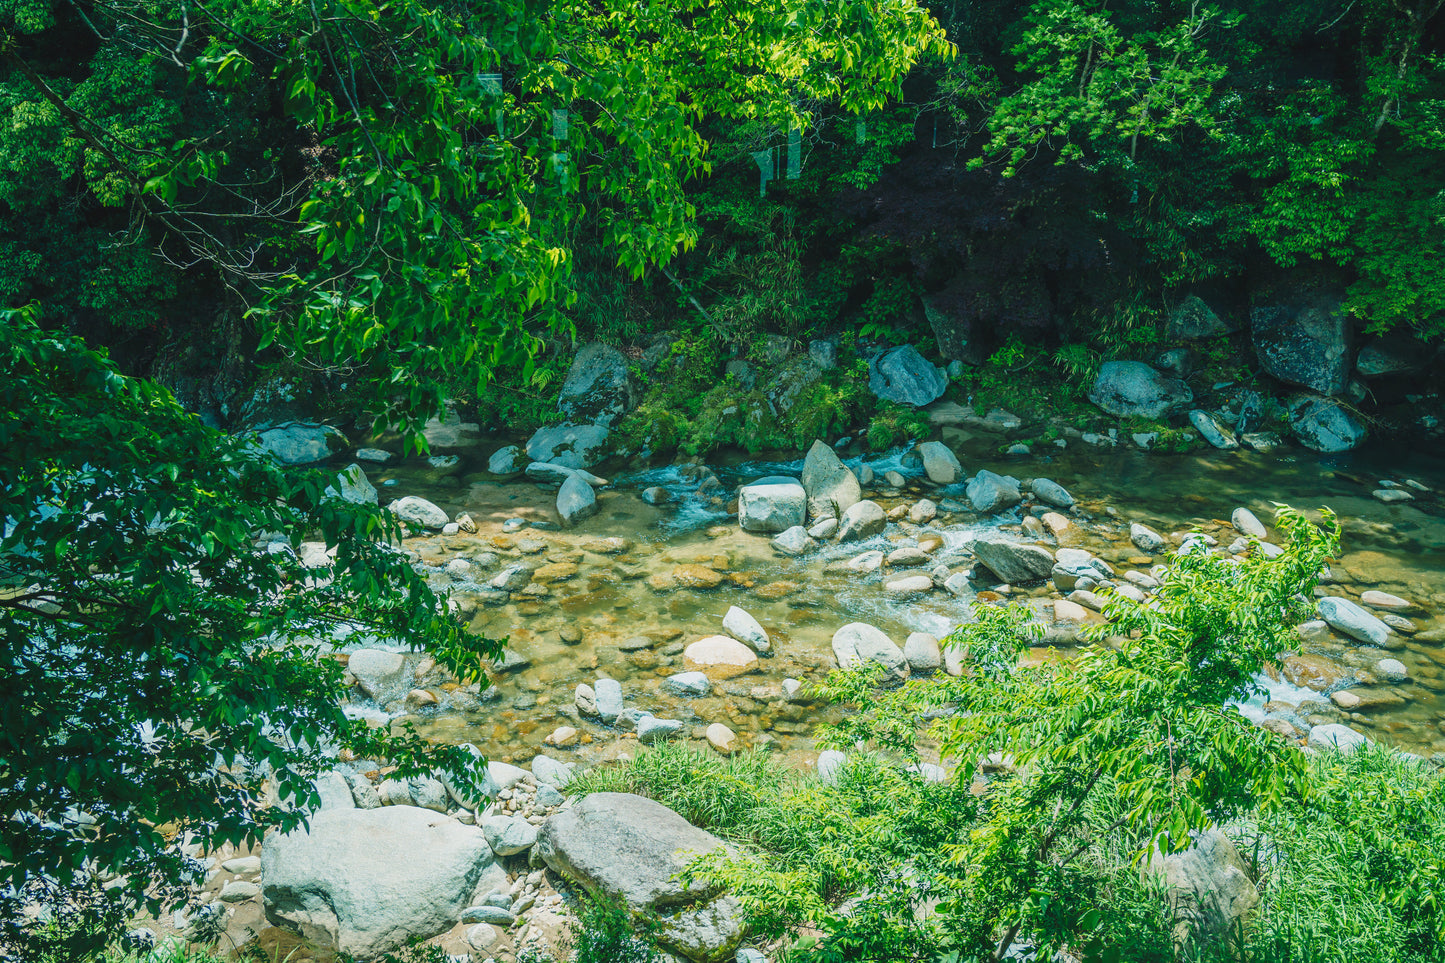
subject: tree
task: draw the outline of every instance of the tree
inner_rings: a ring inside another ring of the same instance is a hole
[[[945,641],[964,650],[970,671],[958,679],[915,680],[892,692],[877,691],[878,673],[867,668],[834,674],[823,691],[833,701],[853,708],[823,741],[851,753],[867,748],[900,765],[918,766],[920,736],[935,740],[941,756],[958,764],[951,781],[965,791],[985,766],[994,769],[973,813],[959,806],[946,844],[911,852],[903,868],[894,863],[862,889],[890,907],[883,925],[918,942],[920,927],[934,927],[932,947],[957,951],[959,960],[1001,960],[1017,940],[1045,949],[1086,948],[1094,959],[1117,959],[1118,920],[1094,911],[1090,890],[1099,886],[1097,851],[1122,843],[1136,859],[1189,846],[1193,834],[1250,813],[1275,810],[1304,798],[1308,790],[1306,759],[1298,749],[1243,717],[1232,705],[1254,692],[1258,673],[1289,645],[1292,626],[1303,617],[1321,566],[1336,552],[1340,527],[1326,510],[1319,525],[1286,508],[1276,522],[1291,537],[1287,551],[1272,559],[1257,549],[1241,560],[1211,554],[1200,542],[1175,554],[1153,600],[1142,604],[1114,594],[1105,609],[1108,621],[1087,634],[1092,644],[1075,659],[1046,658],[1019,664],[1024,648],[1040,629],[1025,606],[982,606]],[[819,897],[833,882],[819,867],[791,865],[766,853],[744,857],[716,853],[690,870],[724,883],[772,927],[815,925]],[[898,847],[937,814],[899,805],[870,832]],[[840,947],[861,935],[847,913],[827,921]],[[941,900],[934,923],[915,922],[913,905],[931,898]]]
[[[126,894],[160,900],[159,884],[184,879],[185,860],[172,838],[187,832],[209,848],[299,823],[301,809],[264,808],[263,783],[305,804],[317,802],[311,780],[330,755],[345,748],[361,757],[390,759],[409,772],[444,766],[465,782],[482,776],[473,755],[452,747],[429,747],[416,735],[371,728],[341,712],[342,667],[328,655],[348,631],[427,650],[462,682],[482,682],[484,662],[500,652],[500,643],[471,636],[390,541],[401,533],[394,516],[334,496],[335,476],[319,470],[297,474],[202,425],[160,387],[126,377],[76,338],[45,334],[21,311],[0,315],[0,440],[4,453],[0,551],[0,672],[5,694],[0,732],[0,809],[12,816],[0,821],[0,885],[12,887],[0,917],[0,943],[22,944],[28,933],[14,899],[54,886],[95,897],[101,880],[121,879]],[[302,560],[302,538],[322,540],[335,554],[318,562]]]
[[[153,0],[118,0],[81,7],[23,0],[6,8],[0,96],[23,123],[0,136],[10,179],[0,183],[0,202],[51,212],[63,204],[57,193],[79,193],[83,207],[111,209],[114,233],[182,270],[205,269],[249,307],[265,335],[313,362],[357,368],[384,420],[416,420],[436,409],[448,376],[480,383],[499,365],[528,363],[542,337],[568,333],[569,266],[584,210],[617,263],[636,276],[696,241],[684,184],[710,169],[701,125],[711,117],[744,118],[781,126],[807,124],[810,104],[834,101],[852,112],[881,106],[919,56],[949,50],[936,23],[911,0],[784,0],[722,6],[693,0],[651,3],[524,0],[488,5],[327,0],[281,5],[225,0],[201,6]],[[11,236],[21,270],[4,282],[22,298],[47,295],[33,246]],[[95,51],[78,64],[60,53],[75,44]],[[32,196],[27,192],[38,177],[54,183]]]

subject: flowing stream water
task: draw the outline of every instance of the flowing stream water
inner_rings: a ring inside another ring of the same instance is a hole
[[[421,494],[454,515],[467,511],[479,526],[477,534],[410,538],[406,543],[472,617],[472,630],[507,641],[512,658],[479,703],[458,705],[441,691],[441,705],[410,713],[388,706],[357,707],[383,718],[405,718],[434,740],[474,743],[494,759],[521,762],[541,751],[590,764],[636,745],[626,732],[574,717],[574,688],[604,675],[621,681],[627,704],[685,723],[692,739],[710,722],[726,723],[746,746],[767,742],[798,765],[811,757],[813,727],[833,711],[783,698],[782,679],[820,680],[835,666],[830,641],[836,628],[853,621],[872,623],[902,645],[910,631],[943,636],[968,615],[970,601],[940,590],[909,600],[890,597],[882,586],[897,574],[858,575],[840,564],[861,552],[941,539],[933,557],[961,572],[972,564],[961,546],[983,530],[1021,534],[1022,507],[989,518],[969,510],[943,512],[927,526],[890,523],[885,533],[860,544],[828,542],[804,557],[781,557],[766,536],[744,533],[721,506],[695,493],[699,482],[688,467],[605,464],[593,470],[612,481],[599,495],[600,512],[572,529],[555,528],[555,485],[500,479],[485,472],[485,455],[514,439],[486,439],[446,469],[416,459],[391,467],[366,466],[383,499]],[[1383,657],[1399,659],[1410,673],[1403,684],[1374,684],[1394,705],[1369,713],[1342,713],[1321,692],[1267,677],[1268,695],[1240,708],[1249,715],[1300,709],[1296,719],[1344,722],[1379,740],[1425,754],[1445,750],[1445,641],[1445,605],[1445,507],[1434,492],[1445,491],[1445,459],[1421,448],[1377,447],[1335,457],[1299,450],[1161,455],[1073,443],[1019,458],[997,455],[997,437],[953,444],[968,475],[983,467],[1020,478],[1048,477],[1067,488],[1077,501],[1074,527],[1063,544],[1089,549],[1122,573],[1152,564],[1128,539],[1129,523],[1139,521],[1166,535],[1201,528],[1227,545],[1237,536],[1227,521],[1235,507],[1246,506],[1268,525],[1276,502],[1303,509],[1332,508],[1344,522],[1342,553],[1323,592],[1355,597],[1370,588],[1413,600],[1415,633],[1393,637],[1388,651],[1368,649],[1337,635],[1300,642],[1300,653],[1316,653],[1344,673],[1369,671]],[[663,690],[665,677],[684,671],[683,645],[721,631],[722,617],[733,604],[751,613],[772,637],[772,652],[754,672],[717,683],[708,697],[682,700]],[[867,462],[880,478],[865,494],[887,509],[926,498],[966,503],[962,485],[934,487],[902,451],[872,458],[846,448],[841,455],[853,468]],[[800,473],[801,461],[744,460],[740,455],[709,460],[730,499],[735,484],[764,475]],[[476,599],[485,581],[519,559],[550,567],[502,605]],[[1382,480],[1404,483],[1409,478],[1430,488],[1404,503],[1384,504],[1371,496]],[[1048,585],[1012,591],[1047,614],[1057,593]],[[559,724],[580,729],[580,743],[559,751],[543,744]],[[669,489],[674,501],[654,507],[640,497],[652,485]],[[460,556],[473,564],[463,577],[445,574],[446,564]],[[888,469],[906,476],[902,491],[882,486]]]

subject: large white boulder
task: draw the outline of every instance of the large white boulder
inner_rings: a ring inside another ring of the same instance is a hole
[[[568,476],[562,484],[557,496],[556,506],[559,515],[565,524],[571,526],[597,513],[598,509],[595,493],[590,485],[576,474]]]
[[[1352,601],[1342,598],[1328,597],[1319,600],[1318,609],[1320,617],[1333,628],[1361,642],[1383,648],[1388,642],[1391,630],[1385,623]]]
[[[831,446],[816,439],[805,457],[800,480],[806,494],[808,515],[813,519],[836,518],[861,499],[861,487],[854,473],[842,463]]]
[[[505,885],[506,875],[496,863],[482,831],[436,812],[409,806],[390,806],[373,809],[329,809],[311,815],[308,825],[285,834],[272,832],[263,840],[261,869],[265,914],[272,924],[290,929],[309,939],[367,960],[393,950],[414,938],[430,939],[455,925],[480,888]]]
[[[848,669],[870,662],[876,663],[884,669],[886,681],[901,682],[909,677],[910,669],[902,651],[888,636],[879,629],[866,623],[856,622],[844,625],[835,632],[832,638],[832,647],[840,668]]]
[[[403,521],[431,530],[438,530],[444,527],[450,520],[446,512],[432,502],[418,496],[405,496],[390,503],[386,508]]]
[[[731,959],[745,934],[739,905],[713,886],[698,880],[684,886],[677,878],[693,857],[727,846],[721,839],[692,825],[670,809],[642,796],[618,793],[592,793],[572,808],[549,817],[537,835],[536,852],[553,872],[577,882],[590,892],[622,901],[634,913],[647,915],[659,921],[662,946],[695,963],[717,963]]]
[[[881,506],[870,500],[863,500],[852,506],[843,513],[838,530],[838,541],[844,543],[863,540],[883,532],[887,524],[887,516]]]
[[[807,498],[804,487],[798,480],[781,476],[770,476],[745,485],[739,492],[738,510],[740,526],[744,531],[762,533],[780,533],[805,523],[807,508]]]
[[[917,450],[923,464],[926,476],[935,484],[946,485],[955,483],[963,474],[962,466],[953,451],[941,442],[931,441],[919,445]]]

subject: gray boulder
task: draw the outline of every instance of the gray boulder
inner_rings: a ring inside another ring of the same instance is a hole
[[[1424,344],[1405,332],[1393,331],[1381,337],[1374,339],[1361,348],[1355,361],[1355,371],[1363,377],[1374,378],[1408,374],[1422,370],[1428,366],[1435,352]]]
[[[744,531],[761,533],[782,532],[804,523],[807,509],[807,497],[803,486],[798,480],[781,476],[769,476],[745,485],[739,492],[738,512],[740,526]]]
[[[1047,478],[1040,478],[1033,481],[1031,489],[1038,500],[1048,505],[1062,509],[1073,508],[1074,500],[1070,493],[1059,484]]]
[[[1258,358],[1267,372],[1278,380],[1310,389],[1323,395],[1340,395],[1347,386],[1351,368],[1351,333],[1349,317],[1339,298],[1328,295],[1305,295],[1292,304],[1254,308],[1251,313],[1251,336]]]
[[[564,481],[558,493],[556,503],[557,510],[565,525],[573,525],[595,514],[599,510],[594,490],[579,476],[571,475]]]
[[[962,466],[953,451],[941,442],[926,442],[918,446],[918,453],[922,461],[926,476],[935,484],[946,485],[956,482],[963,474]]]
[[[638,404],[639,393],[634,383],[625,357],[615,348],[596,341],[584,346],[576,356],[561,389],[557,404],[558,410],[572,422],[581,423],[588,422],[608,429]]]
[[[1130,538],[1132,543],[1143,552],[1150,554],[1157,554],[1163,550],[1166,544],[1164,538],[1156,531],[1140,523],[1132,523],[1130,527]]]
[[[364,694],[381,705],[403,694],[408,683],[407,661],[402,653],[376,649],[360,649],[350,654],[346,669],[356,680],[356,686]]]
[[[685,672],[673,675],[664,680],[663,687],[670,694],[683,698],[703,698],[711,692],[711,683],[706,674],[701,672]]]
[[[535,843],[537,828],[528,822],[526,818],[517,816],[493,815],[482,818],[478,824],[483,833],[490,848],[496,855],[507,856],[518,854],[530,848]]]
[[[678,720],[658,718],[650,715],[644,715],[636,721],[636,734],[639,742],[645,745],[669,739],[681,734],[684,729],[684,724]]]
[[[1390,629],[1385,623],[1355,603],[1347,599],[1335,597],[1326,597],[1319,600],[1318,610],[1320,617],[1333,628],[1359,641],[1378,647],[1384,647],[1390,639]]]
[[[379,501],[377,490],[369,481],[363,469],[357,464],[353,463],[337,474],[337,481],[326,489],[326,494],[354,504],[367,504],[376,505]]]
[[[259,429],[255,437],[256,447],[283,464],[290,465],[308,464],[328,459],[334,447],[338,449],[345,443],[344,437],[335,429],[325,425],[293,423]]]
[[[805,457],[801,474],[801,483],[806,495],[808,515],[814,519],[837,518],[862,498],[861,487],[855,475],[838,457],[833,448],[821,440],[815,440]]]
[[[1332,749],[1347,755],[1355,752],[1369,744],[1369,739],[1355,730],[1341,724],[1330,723],[1312,727],[1308,735],[1308,745],[1317,749]]]
[[[1138,361],[1111,361],[1103,364],[1088,396],[1090,401],[1106,412],[1121,418],[1140,417],[1155,420],[1161,419],[1171,411],[1193,400],[1193,393],[1183,381],[1163,375],[1148,365]]]
[[[1291,430],[1299,441],[1308,448],[1325,453],[1341,452],[1357,447],[1367,437],[1367,429],[1359,419],[1335,400],[1318,396],[1300,395],[1291,399],[1288,405],[1288,414]]]
[[[873,626],[859,622],[845,624],[835,632],[832,638],[832,648],[840,668],[848,669],[870,662],[883,667],[887,681],[902,682],[910,676],[910,669],[902,651],[885,633]]]
[[[1225,450],[1233,450],[1239,448],[1239,443],[1230,429],[1212,413],[1201,409],[1194,409],[1189,414],[1190,422],[1209,444],[1218,449]]]
[[[509,445],[495,451],[488,459],[488,471],[494,474],[504,475],[513,474],[524,469],[527,463],[527,457],[523,450],[517,445]]]
[[[772,545],[774,549],[786,555],[795,556],[804,554],[816,548],[818,544],[802,525],[794,526],[779,534],[772,539]]]
[[[720,963],[733,955],[745,935],[739,905],[714,887],[697,880],[685,886],[676,879],[692,858],[727,846],[721,839],[688,823],[681,816],[652,800],[632,794],[593,793],[571,808],[549,817],[538,834],[536,850],[551,871],[575,881],[595,895],[604,895],[624,902],[633,913],[655,917],[660,924],[660,944],[694,963]]]
[[[942,396],[947,386],[947,376],[935,366],[925,360],[912,345],[904,345],[885,352],[871,362],[869,388],[878,398],[921,408]]]
[[[903,649],[903,656],[913,674],[932,674],[942,666],[942,653],[940,641],[933,635],[914,631],[908,636]]]
[[[881,506],[870,500],[862,500],[845,511],[839,525],[838,538],[840,543],[860,541],[881,533],[886,528],[887,517]]]
[[[1219,830],[1212,830],[1197,836],[1190,847],[1178,853],[1165,854],[1156,850],[1144,869],[1144,875],[1157,878],[1164,886],[1166,897],[1174,912],[1176,941],[1218,939],[1238,931],[1259,901],[1259,893],[1248,874],[1248,869],[1232,841]]]
[[[775,417],[781,416],[791,409],[803,392],[822,377],[822,368],[810,357],[805,355],[795,358],[782,368],[770,383],[765,393],[770,410]]]
[[[482,831],[435,812],[410,806],[391,806],[374,809],[331,809],[311,815],[308,825],[285,834],[267,833],[262,850],[262,884],[266,918],[274,925],[288,928],[307,938],[364,959],[388,953],[414,938],[426,939],[449,930],[458,921],[479,887],[490,882],[505,886],[505,873],[497,866]]]
[[[770,649],[770,639],[767,633],[752,615],[739,607],[731,606],[723,619],[722,626],[726,634],[753,647],[756,651],[765,652]]]
[[[998,537],[987,537],[976,540],[971,547],[978,561],[1005,583],[1023,583],[1049,578],[1055,564],[1054,556],[1041,546],[1011,541]]]
[[[987,470],[981,470],[967,483],[967,496],[976,511],[983,513],[992,513],[1010,508],[1018,504],[1023,498],[1018,480],[1010,476],[1001,476]]]
[[[561,484],[574,475],[593,487],[603,487],[610,483],[608,479],[596,475],[584,469],[571,468],[561,465],[542,462],[528,463],[524,471],[527,478],[538,481]]]
[[[1217,337],[1232,332],[1235,328],[1222,319],[1212,308],[1200,298],[1192,294],[1187,296],[1176,306],[1167,319],[1166,329],[1170,338],[1188,340],[1201,340]]]
[[[526,443],[526,455],[532,461],[550,463],[576,469],[590,468],[604,457],[608,429],[600,425],[590,424],[564,424],[539,428]]]
[[[609,678],[598,678],[595,684],[595,704],[598,716],[605,722],[609,724],[615,722],[624,710],[624,698],[620,682]]]

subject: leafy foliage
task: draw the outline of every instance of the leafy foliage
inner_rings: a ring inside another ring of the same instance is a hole
[[[479,764],[469,754],[346,718],[339,705],[343,669],[329,654],[350,633],[426,649],[461,681],[483,683],[482,667],[501,644],[470,636],[390,541],[401,533],[394,516],[334,497],[335,474],[286,471],[241,440],[208,430],[156,385],[127,378],[76,339],[44,334],[22,311],[0,316],[1,425],[6,485],[0,503],[6,526],[0,544],[0,658],[8,694],[0,743],[0,806],[16,816],[0,824],[0,880],[20,893],[34,883],[72,888],[86,900],[104,880],[120,879],[120,892],[161,900],[153,884],[183,879],[190,870],[173,838],[185,832],[210,845],[256,838],[269,826],[293,827],[301,812],[264,806],[264,784],[305,805],[318,801],[311,779],[335,750],[391,760],[408,773],[446,766],[462,778],[481,778]],[[30,932],[22,919],[6,914],[4,938],[23,946]],[[302,553],[302,539],[315,539],[335,555]]]

